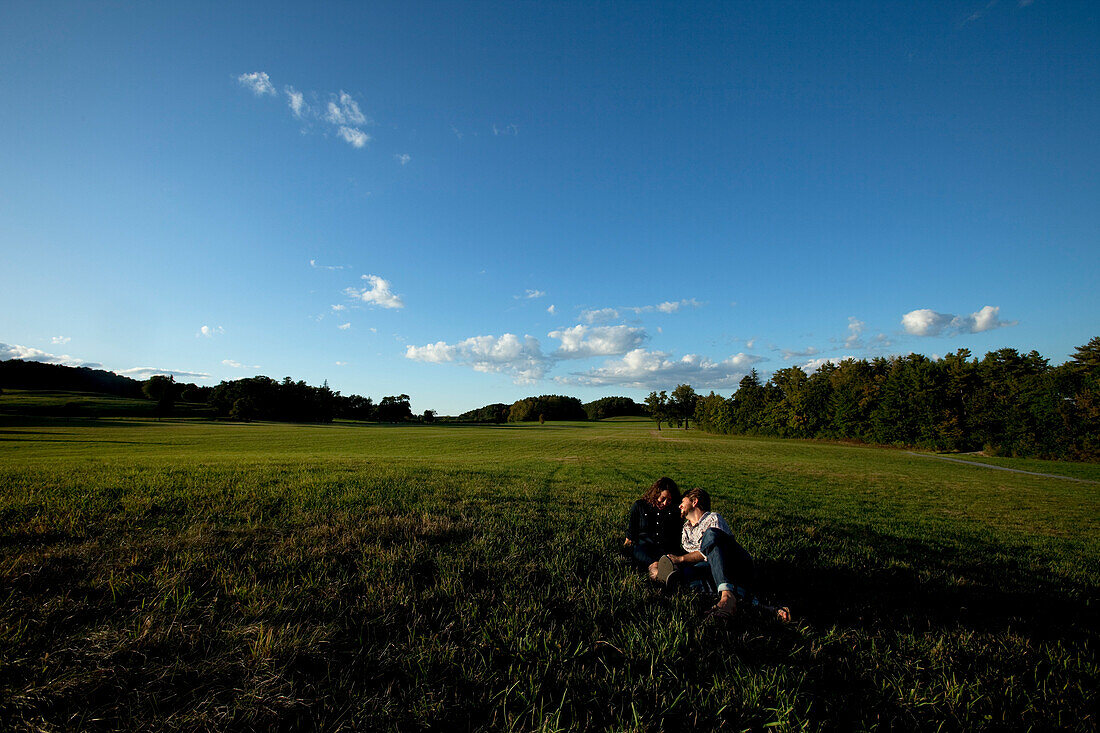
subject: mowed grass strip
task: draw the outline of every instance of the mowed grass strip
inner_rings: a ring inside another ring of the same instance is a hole
[[[187,729],[221,727],[561,730],[702,728],[1096,729],[1100,500],[1098,486],[945,463],[899,451],[806,442],[734,438],[671,430],[643,421],[486,427],[232,424],[184,420],[10,418],[0,426],[0,720],[12,728]],[[787,628],[748,612],[728,629],[701,624],[706,599],[662,596],[616,558],[628,505],[660,474],[706,488],[763,570],[765,594],[792,605],[797,623]]]

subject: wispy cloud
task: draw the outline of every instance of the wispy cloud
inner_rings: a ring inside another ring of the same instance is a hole
[[[552,356],[559,359],[578,359],[592,357],[624,354],[642,345],[649,338],[644,329],[625,326],[595,326],[577,325],[567,329],[551,331],[548,336],[562,343]]]
[[[275,95],[276,91],[270,80],[269,75],[264,72],[252,72],[239,75],[237,81],[243,86],[253,92],[256,96]]]
[[[225,333],[224,328],[221,326],[212,327],[207,325],[202,325],[196,334],[197,338],[203,337],[210,338],[216,335],[221,335]]]
[[[556,307],[553,303],[547,308],[547,312],[551,315],[555,315],[556,313]]]
[[[673,314],[689,308],[699,308],[704,304],[693,298],[676,301],[667,301],[653,305],[612,307],[585,310],[581,312],[580,319],[589,323],[606,322],[620,318],[623,312],[628,312],[638,315],[657,312],[667,314]]]
[[[936,312],[930,309],[917,309],[902,316],[901,324],[907,334],[922,337],[944,335],[971,334],[1017,325],[1018,321],[1002,321],[999,317],[999,306],[987,306],[967,316]]]
[[[391,289],[391,285],[387,280],[372,274],[362,275],[362,279],[369,283],[369,287],[360,289],[349,287],[344,291],[348,296],[366,303],[389,309],[399,309],[404,307],[404,303],[400,295],[394,294]]]
[[[345,366],[349,363],[345,361],[336,361],[333,363],[337,366]]]
[[[581,311],[580,319],[590,324],[601,323],[606,323],[619,318],[620,314],[618,310],[614,308],[601,308]]]
[[[304,99],[304,95],[293,87],[288,85],[284,87],[284,92],[287,98],[288,105],[295,117],[301,119],[310,113],[311,109]]]
[[[998,4],[998,0],[989,0],[984,6],[973,11],[964,19],[960,25],[960,27],[980,20],[992,10]]]
[[[347,266],[343,265],[325,265],[319,264],[315,259],[311,259],[309,264],[311,268],[316,269],[320,269],[332,271],[347,269]]]
[[[411,156],[408,154],[395,154],[394,157],[400,165],[404,166],[408,164],[411,160]]]
[[[866,325],[863,321],[861,321],[854,317],[849,317],[848,335],[844,342],[845,348],[862,348],[862,344],[861,337]]]
[[[158,375],[169,376],[183,380],[206,380],[211,378],[211,375],[206,373],[149,367],[134,367],[134,368],[118,370],[111,370],[116,374],[129,377],[134,379],[145,380]]]
[[[472,337],[453,344],[448,344],[442,341],[424,346],[407,345],[406,358],[417,361],[432,363],[460,363],[480,372],[494,372],[510,374],[517,383],[530,383],[543,378],[551,362],[542,352],[539,341],[531,335],[520,337],[509,332],[498,337],[490,335]]]
[[[63,345],[68,343],[71,341],[71,337],[63,336],[55,336],[51,338],[51,344],[56,345]]]
[[[335,125],[360,125],[366,123],[367,118],[361,111],[357,101],[349,94],[341,90],[337,98],[328,102],[323,119]]]
[[[260,365],[247,365],[232,359],[223,359],[221,363],[226,366],[236,369],[260,369]]]
[[[340,324],[336,327],[340,330],[348,330],[352,327],[350,322],[345,322],[347,323]]]
[[[357,149],[363,148],[371,139],[370,135],[355,127],[344,126],[340,126],[337,135]]]
[[[332,311],[336,312],[340,312],[346,310],[348,306],[341,304],[335,304],[331,306]]]
[[[547,294],[545,291],[534,289],[527,289],[523,295],[512,296],[516,299],[535,299],[543,297]]]
[[[303,132],[308,131],[310,123],[315,123],[327,127],[327,131],[358,149],[365,147],[372,137],[360,128],[372,122],[362,111],[354,96],[342,90],[337,93],[321,94],[309,93],[314,105],[306,101],[307,94],[290,85],[284,85],[283,90],[289,110],[294,118],[306,124]],[[237,79],[242,86],[250,90],[258,97],[274,96],[278,93],[266,72],[258,71],[240,75]]]
[[[803,350],[795,350],[781,349],[784,360],[789,360],[797,357],[799,358],[813,356],[821,353],[819,349],[811,346]]]
[[[739,353],[719,362],[696,354],[689,354],[677,359],[667,352],[638,348],[627,353],[622,358],[608,361],[601,367],[557,378],[561,383],[591,386],[608,386],[612,385],[645,389],[667,389],[680,383],[689,383],[698,390],[707,389],[720,389],[734,387],[762,357]]]
[[[509,124],[501,126],[494,124],[492,126],[492,132],[494,136],[508,135],[513,136],[518,136],[518,126],[514,124]]]

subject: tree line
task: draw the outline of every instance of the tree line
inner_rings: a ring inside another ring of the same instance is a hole
[[[867,360],[846,359],[838,364],[827,363],[809,375],[798,367],[779,369],[764,383],[755,370],[741,380],[737,390],[729,399],[713,393],[698,396],[689,385],[679,385],[670,396],[655,392],[646,400],[656,421],[685,422],[692,418],[702,430],[718,433],[782,437],[838,439],[949,451],[984,451],[988,454],[1075,460],[1100,460],[1100,336],[1077,349],[1070,361],[1055,367],[1035,351],[1024,354],[1009,348],[990,352],[978,360],[966,348],[934,360],[918,354]]]
[[[550,394],[524,398],[511,403],[494,403],[446,420],[487,423],[597,420],[623,415],[650,415],[657,423],[698,427],[708,432],[779,437],[835,439],[953,451],[984,451],[993,454],[1079,460],[1100,460],[1100,336],[1079,347],[1068,362],[1055,367],[1035,351],[1024,353],[1008,348],[987,353],[981,360],[964,348],[936,360],[918,354],[828,363],[809,374],[799,367],[780,368],[765,383],[755,370],[743,378],[733,396],[701,395],[685,383],[670,391],[651,392],[642,405],[627,397],[607,397],[585,403],[574,397]],[[342,395],[324,383],[320,388],[287,377],[280,381],[263,376],[222,382],[212,388],[178,381],[160,374],[142,382],[101,370],[16,360],[0,361],[0,387],[94,392],[155,400],[157,415],[170,415],[177,402],[208,405],[212,413],[224,419],[329,422],[336,418],[390,422],[436,421],[435,411],[413,415],[408,394],[383,397],[378,403],[363,395]]]
[[[456,420],[463,422],[498,423],[536,421],[574,421],[597,420],[619,416],[645,416],[649,414],[644,406],[627,397],[618,396],[606,397],[582,404],[578,398],[560,395],[541,395],[521,399],[511,404],[503,403],[494,403],[460,414]]]

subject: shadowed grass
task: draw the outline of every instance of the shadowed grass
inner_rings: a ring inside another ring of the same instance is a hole
[[[8,420],[0,447],[0,718],[11,728],[158,729],[232,728],[614,730],[702,728],[1095,729],[1100,492],[1096,486],[947,464],[891,450],[662,431],[658,437],[646,421],[493,427],[227,424],[188,421],[116,420],[109,424]],[[743,544],[761,561],[764,592],[793,606],[797,623],[787,628],[748,612],[728,629],[699,623],[708,599],[661,595],[616,558],[628,504],[659,474],[709,489]]]

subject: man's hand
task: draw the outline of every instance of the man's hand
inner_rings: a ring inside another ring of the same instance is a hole
[[[651,580],[656,581],[658,572],[658,562],[653,562],[648,568],[648,575]]]
[[[677,565],[687,563],[695,563],[702,562],[706,559],[700,552],[696,551],[682,555],[668,555],[672,562]]]
[[[633,545],[633,544],[632,540],[628,537],[624,539],[624,545],[625,547],[629,547]]]

